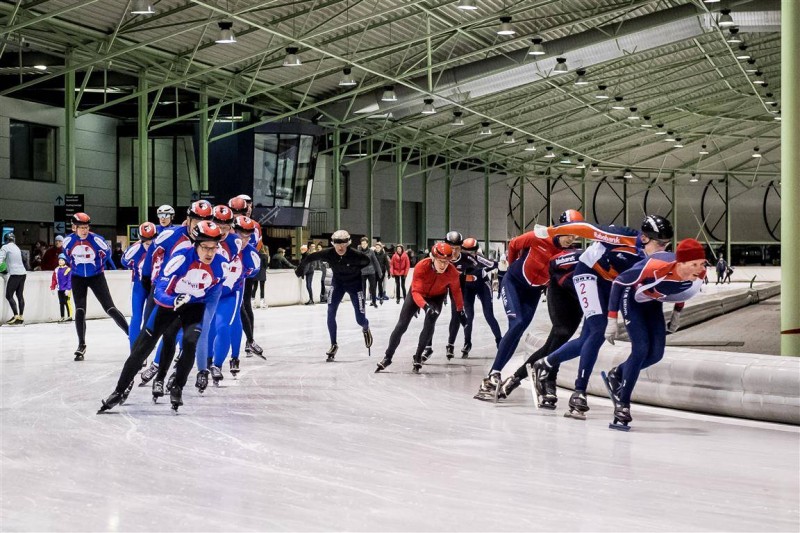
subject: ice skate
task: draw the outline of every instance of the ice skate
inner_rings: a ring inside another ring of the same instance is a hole
[[[239,369],[239,359],[237,358],[231,358],[229,362],[230,370],[231,375],[235,378],[236,378],[240,370]]]
[[[157,363],[153,362],[148,368],[141,373],[140,378],[141,376],[141,381],[139,385],[141,387],[145,386],[148,383],[157,375],[159,369],[159,365]]]
[[[122,394],[116,391],[114,391],[109,397],[104,400],[101,400],[102,405],[101,406],[97,413],[98,414],[111,409],[122,402]]]
[[[630,405],[617,402],[615,402],[614,411],[614,417],[613,422],[609,424],[609,428],[622,431],[629,431],[630,429],[629,423],[632,419],[630,412]]]
[[[327,357],[326,362],[333,362],[336,354],[338,351],[338,344],[335,343],[331,345],[329,349],[326,353]]]
[[[245,348],[246,356],[249,357],[255,355],[265,360],[267,359],[263,354],[263,349],[254,341],[246,342]]]
[[[498,394],[498,399],[506,399],[514,390],[520,386],[521,380],[516,375],[512,375],[504,380],[501,384]]]
[[[183,405],[182,398],[182,387],[177,386],[173,386],[170,391],[170,398],[171,408],[177,415],[178,408]]]
[[[9,326],[17,325],[17,316],[13,316],[10,320],[6,322],[6,325]]]
[[[500,383],[501,385],[501,376],[499,372],[493,372],[483,379],[478,392],[473,398],[484,401],[492,401],[496,403],[498,398]]]
[[[160,380],[154,380],[152,387],[152,393],[153,403],[157,403],[158,399],[159,398],[164,396],[164,382]]]
[[[609,394],[609,398],[614,402],[618,402],[622,388],[622,379],[616,366],[607,373],[601,371],[601,376],[603,379]]]
[[[176,373],[174,370],[171,375],[169,377],[166,383],[166,390],[168,391],[172,389],[174,381],[176,377]]]
[[[433,352],[433,350],[431,346],[426,346],[422,354],[422,361],[423,363],[427,361],[431,356]]]
[[[223,380],[224,378],[220,368],[215,365],[210,365],[209,369],[213,383],[217,387],[219,386],[219,382]]]
[[[415,354],[413,358],[413,362],[412,371],[415,373],[419,374],[422,367],[422,356],[418,354]]]
[[[454,345],[452,344],[447,344],[446,347],[446,356],[447,360],[450,360],[454,358]]]
[[[586,420],[586,412],[590,411],[586,398],[585,391],[580,390],[576,390],[572,395],[569,401],[569,409],[564,416],[574,418],[580,420]]]
[[[554,389],[549,395],[547,388],[547,382],[551,381],[550,370],[543,359],[540,359],[533,364],[533,383],[538,400],[537,401],[537,405],[543,405],[546,403],[554,403],[557,399],[554,393]]]
[[[85,344],[80,344],[76,351],[74,353],[75,356],[74,361],[82,361],[84,360],[84,356],[87,348]]]
[[[546,393],[547,393],[548,384],[552,384],[554,393],[554,383],[549,378],[549,374],[547,377],[547,381],[541,384],[536,380],[536,370],[530,364],[527,364],[526,367],[531,384],[531,391],[534,403],[537,409],[546,409],[551,410],[555,409],[555,403],[558,399],[547,399]]]
[[[370,349],[373,343],[373,337],[369,328],[362,330],[363,333],[365,345],[368,349]]]
[[[390,357],[386,356],[383,360],[378,363],[377,368],[374,373],[377,373],[385,369],[392,364],[392,361]]]
[[[208,386],[208,380],[209,370],[203,370],[198,372],[195,385],[201,395]]]
[[[122,394],[121,399],[118,405],[122,405],[126,402],[129,395],[134,385],[135,380],[131,380],[131,381],[128,385],[125,390]]]
[[[461,358],[464,359],[469,357],[469,354],[472,348],[472,343],[470,342],[465,342],[465,343],[461,351],[462,353]]]

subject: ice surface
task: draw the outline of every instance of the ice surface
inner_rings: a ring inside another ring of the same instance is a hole
[[[179,415],[173,415],[166,401],[153,405],[148,388],[135,388],[127,404],[104,415],[95,415],[101,399],[111,393],[127,353],[127,341],[110,320],[88,322],[86,362],[72,362],[76,339],[72,324],[46,324],[0,329],[0,413],[2,454],[0,458],[0,531],[230,531],[290,530],[607,531],[799,531],[800,525],[800,428],[700,415],[634,405],[632,429],[628,434],[607,429],[612,410],[607,400],[591,397],[587,422],[562,417],[569,393],[561,389],[558,411],[535,411],[528,389],[518,389],[507,402],[496,405],[471,399],[495,353],[491,335],[478,311],[474,350],[468,360],[445,361],[447,313],[439,321],[434,354],[421,375],[411,374],[411,356],[422,321],[414,320],[387,372],[373,374],[400,309],[393,301],[368,311],[376,343],[369,359],[348,301],[339,309],[339,351],[336,363],[324,363],[328,341],[324,305],[256,310],[256,337],[268,359],[243,358],[238,381],[226,371],[222,387],[197,395],[193,371]],[[546,328],[546,305],[541,305],[535,322]],[[511,361],[504,375],[521,363],[521,353]],[[495,309],[504,331],[506,321],[498,303]]]

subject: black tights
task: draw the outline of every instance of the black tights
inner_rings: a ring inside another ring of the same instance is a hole
[[[437,320],[443,306],[445,295],[432,297],[427,300],[428,305],[437,311],[435,314],[427,313],[420,309],[414,300],[411,293],[406,298],[400,312],[398,322],[390,336],[389,344],[385,353],[387,358],[391,360],[398,346],[403,335],[406,331],[412,318],[419,312],[424,313],[424,325],[419,337],[416,355],[421,355],[424,350],[431,342],[434,333],[436,320]]]
[[[246,341],[250,343],[254,342],[254,315],[252,307],[252,296],[255,292],[256,286],[258,282],[255,278],[246,278],[244,285],[244,293],[240,312],[243,326],[243,330],[246,337]]]
[[[85,320],[88,289],[91,289],[93,293],[105,311],[125,333],[128,337],[128,324],[125,318],[122,314],[115,306],[109,291],[106,279],[103,273],[88,277],[72,276],[72,288],[75,305],[75,321],[78,338],[80,345],[85,345],[85,336],[86,324]]]
[[[8,301],[14,315],[15,316],[24,314],[25,303],[23,294],[26,278],[26,274],[20,275],[11,275],[8,277],[5,296],[7,301]],[[19,309],[14,299],[14,295],[19,304]]]
[[[70,298],[66,291],[59,290],[58,293],[60,312],[61,319],[65,317],[65,312],[67,317],[71,317],[71,311],[69,303]]]
[[[394,275],[395,283],[395,296],[398,301],[401,299],[401,291],[402,293],[402,298],[405,299],[406,297],[406,275]]]

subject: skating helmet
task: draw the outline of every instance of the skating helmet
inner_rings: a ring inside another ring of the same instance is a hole
[[[242,215],[246,214],[247,208],[247,202],[243,198],[239,197],[235,197],[230,199],[228,203],[228,207],[233,211],[235,215]]]
[[[198,223],[192,231],[191,237],[195,243],[212,241],[217,242],[221,241],[222,234],[218,225],[211,221],[205,221],[205,220]]]
[[[174,208],[169,205],[165,204],[160,206],[157,210],[157,216],[159,219],[164,218],[174,218],[175,214]]]
[[[453,254],[453,250],[451,245],[445,242],[439,242],[434,245],[431,249],[430,256],[435,259],[443,259],[450,260]]]
[[[643,220],[641,228],[642,233],[652,239],[661,240],[670,240],[673,236],[673,227],[669,220],[659,215],[649,215]]]
[[[462,234],[457,231],[451,231],[446,234],[445,241],[446,243],[452,246],[461,246],[463,242],[463,238]]]
[[[249,205],[253,203],[253,202],[252,198],[248,195],[244,194],[241,194],[236,197],[242,199]]]
[[[187,216],[197,219],[202,220],[211,220],[213,208],[209,202],[205,200],[198,200],[191,204],[187,211]]]
[[[150,240],[155,237],[157,232],[156,227],[153,223],[149,222],[143,222],[139,227],[139,233],[140,239],[145,240]]]
[[[7,233],[3,238],[4,244],[11,242],[15,242],[15,235],[12,233]]]
[[[235,217],[233,226],[236,232],[240,231],[249,234],[255,232],[257,225],[255,221],[248,217],[243,215]]]
[[[579,211],[572,209],[568,209],[561,214],[558,221],[561,224],[572,222],[579,222],[584,220],[583,216]]]
[[[351,240],[351,237],[348,231],[340,229],[332,234],[331,239],[332,244],[350,244]]]
[[[91,223],[91,219],[88,214],[82,212],[78,212],[73,215],[71,219],[71,223],[75,225],[87,225]]]
[[[234,219],[234,215],[232,211],[228,206],[222,205],[218,205],[213,208],[212,215],[212,221],[218,224],[232,224]]]
[[[469,237],[463,240],[462,248],[466,251],[471,252],[476,252],[479,248],[478,242],[475,238]]]

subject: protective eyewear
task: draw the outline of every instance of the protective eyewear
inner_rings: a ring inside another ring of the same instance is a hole
[[[168,214],[158,214],[158,218],[161,219],[173,218],[172,217],[172,215]]]
[[[332,239],[333,244],[348,244],[350,243],[350,239]]]

